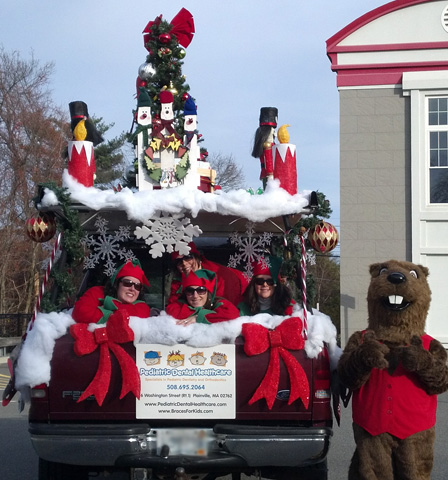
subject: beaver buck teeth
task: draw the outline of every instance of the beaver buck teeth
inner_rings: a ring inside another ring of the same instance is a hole
[[[387,298],[389,299],[389,303],[393,305],[401,305],[403,301],[403,297],[398,295],[391,295]]]
[[[410,302],[406,301],[402,296],[398,295],[391,295],[387,297],[384,297],[383,302],[384,306],[390,310],[399,311],[405,310],[406,308],[410,306]]]

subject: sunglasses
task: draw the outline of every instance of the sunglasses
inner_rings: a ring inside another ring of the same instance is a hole
[[[269,286],[273,286],[274,284],[274,280],[271,278],[266,278],[268,279],[262,278],[256,278],[254,282],[255,284],[259,286],[263,286],[265,283]]]
[[[132,281],[128,279],[121,279],[120,282],[122,285],[129,288],[133,286],[136,290],[140,292],[141,291],[143,287],[142,283],[137,283]]]
[[[199,295],[202,296],[206,294],[207,293],[207,289],[205,287],[201,286],[196,288],[192,287],[186,287],[184,291],[186,295],[191,296],[193,296],[195,292]]]
[[[181,264],[184,260],[187,261],[192,260],[194,258],[193,255],[189,254],[191,255],[185,255],[176,259],[175,261],[175,265],[177,265]]]

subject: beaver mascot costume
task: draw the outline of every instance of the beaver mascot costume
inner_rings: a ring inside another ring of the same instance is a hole
[[[408,262],[391,260],[370,266],[371,281],[368,291],[368,329],[354,333],[349,339],[338,365],[338,371],[342,384],[352,391],[353,428],[356,447],[349,470],[349,480],[430,480],[433,463],[437,399],[437,395],[448,390],[447,354],[440,342],[425,334],[425,322],[430,303],[431,294],[427,279],[429,271],[426,267]]]

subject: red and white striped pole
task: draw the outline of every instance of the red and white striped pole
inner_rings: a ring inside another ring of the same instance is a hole
[[[31,331],[36,317],[40,309],[40,305],[42,300],[43,294],[44,296],[46,286],[48,282],[49,276],[53,266],[55,256],[59,247],[62,236],[62,232],[60,232],[57,237],[55,242],[54,247],[49,260],[43,280],[40,289],[39,295],[36,302],[32,318],[28,326],[27,331]]]
[[[302,292],[303,314],[303,333],[305,340],[307,337],[307,298],[306,275],[306,255],[305,238],[304,234],[300,234],[301,250],[301,280]]]

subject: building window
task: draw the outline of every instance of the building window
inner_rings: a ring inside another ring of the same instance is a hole
[[[428,121],[429,143],[429,175],[430,197],[430,203],[448,203],[448,97],[430,97],[428,100]]]

